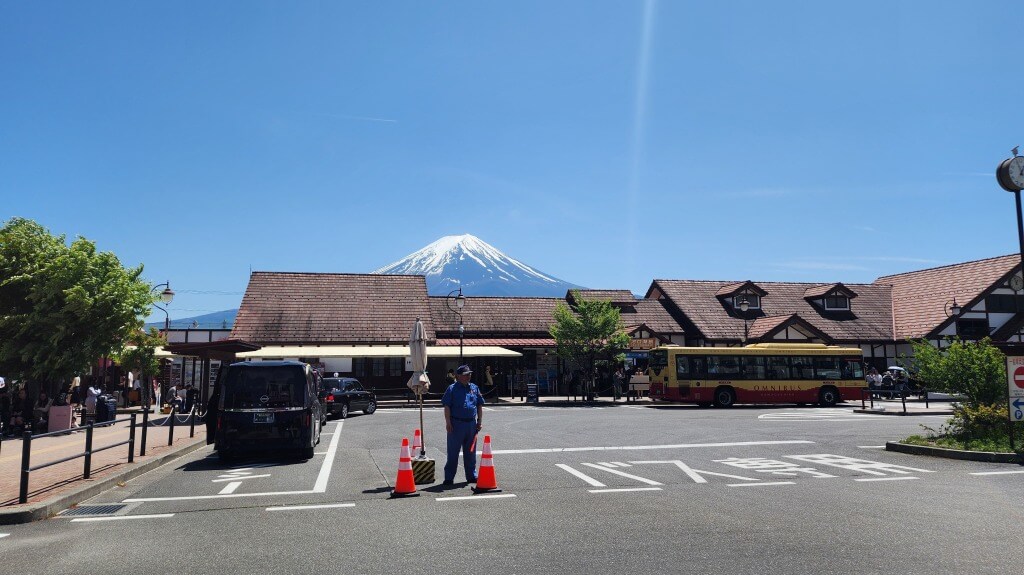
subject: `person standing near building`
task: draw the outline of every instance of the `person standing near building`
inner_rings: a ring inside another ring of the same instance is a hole
[[[87,416],[83,418],[82,425],[95,421],[96,407],[99,395],[102,395],[103,391],[102,387],[93,380],[87,390],[87,393],[85,401],[85,407]]]
[[[447,434],[447,460],[444,470],[444,478],[443,485],[452,485],[457,469],[460,449],[463,453],[463,461],[466,480],[470,483],[476,482],[476,457],[475,446],[477,433],[481,430],[484,399],[478,387],[470,381],[473,371],[468,365],[461,365],[454,371],[456,382],[449,385],[442,398]]]

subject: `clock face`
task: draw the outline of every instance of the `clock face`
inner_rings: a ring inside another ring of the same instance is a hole
[[[1018,188],[1024,188],[1024,156],[1017,156],[1010,160],[1007,166],[1008,171],[1007,175],[1011,183]]]
[[[1009,284],[1010,288],[1016,291],[1020,291],[1024,286],[1024,278],[1020,275],[1015,275],[1010,278]]]

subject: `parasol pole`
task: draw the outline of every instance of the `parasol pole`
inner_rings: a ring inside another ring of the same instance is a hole
[[[420,389],[417,394],[419,401],[420,428],[421,436],[421,447],[420,456],[425,458],[425,430],[423,422],[423,399],[422,392]]]

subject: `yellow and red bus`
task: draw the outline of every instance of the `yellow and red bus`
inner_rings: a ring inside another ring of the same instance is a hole
[[[699,347],[661,346],[649,352],[650,399],[728,408],[737,403],[816,403],[823,406],[832,406],[841,401],[859,398],[861,389],[865,387],[862,349],[817,344],[760,343],[739,347]]]

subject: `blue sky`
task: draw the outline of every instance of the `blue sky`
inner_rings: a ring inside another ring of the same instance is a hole
[[[0,221],[15,216],[34,218],[55,233],[85,236],[179,292],[170,310],[176,318],[236,307],[252,270],[369,272],[446,235],[470,233],[546,273],[592,288],[626,288],[642,293],[653,278],[869,282],[883,275],[1017,251],[1014,198],[997,187],[993,170],[1024,137],[1021,129],[1018,2],[913,1],[805,2],[564,1],[510,2],[2,2],[0,12]]]

